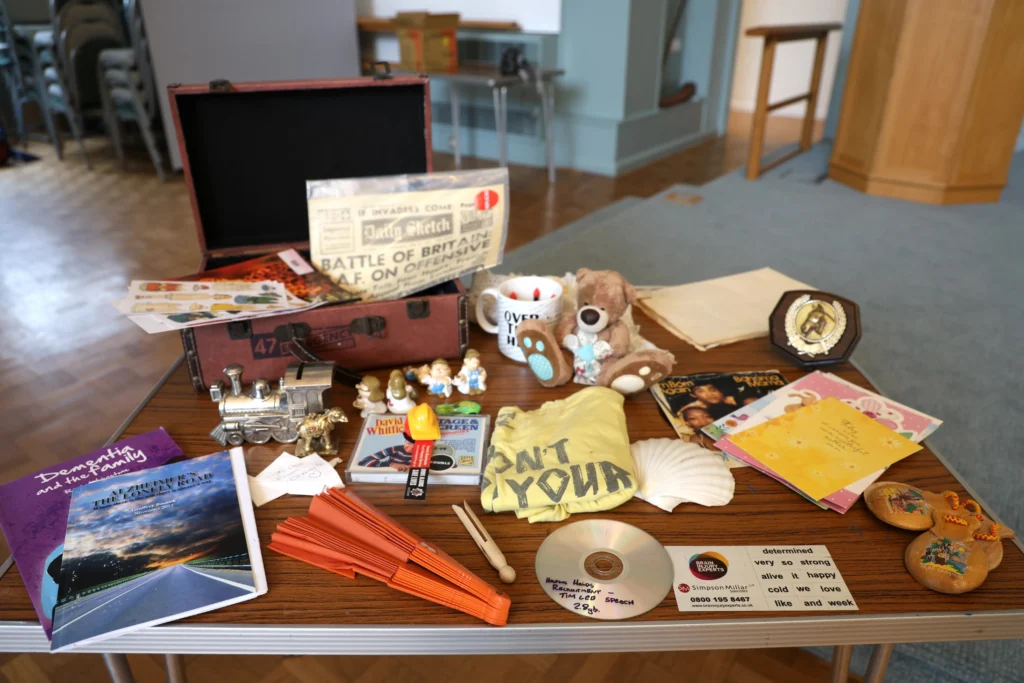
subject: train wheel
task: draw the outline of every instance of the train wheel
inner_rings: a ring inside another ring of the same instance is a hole
[[[237,432],[228,434],[227,439],[228,444],[235,446],[239,446],[243,444],[244,440],[243,435]]]
[[[271,430],[264,426],[243,426],[243,434],[246,441],[256,444],[263,444],[268,442],[271,437]]]
[[[298,435],[296,427],[294,424],[288,423],[287,425],[275,427],[271,431],[271,436],[277,441],[283,443],[290,443],[294,442],[298,439]]]

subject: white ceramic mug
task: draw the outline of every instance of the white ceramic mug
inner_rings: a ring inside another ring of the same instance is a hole
[[[488,288],[481,293],[476,304],[477,323],[487,332],[498,335],[498,346],[503,355],[518,362],[525,362],[525,356],[516,341],[516,329],[522,320],[538,319],[553,325],[560,316],[563,288],[559,283],[551,279],[537,276],[523,276],[509,279],[497,287]],[[492,322],[485,316],[484,301],[487,296],[493,296],[496,300],[495,310],[497,322]]]

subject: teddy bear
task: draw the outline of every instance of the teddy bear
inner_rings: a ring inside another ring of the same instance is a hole
[[[598,271],[582,268],[577,273],[577,307],[575,313],[563,316],[552,330],[541,320],[522,321],[517,328],[517,342],[524,351],[528,365],[544,387],[560,386],[572,379],[581,384],[609,387],[627,395],[648,389],[653,383],[670,373],[674,359],[668,352],[655,348],[631,349],[631,333],[623,317],[637,298],[636,289],[616,271]],[[571,367],[559,346],[574,353]]]

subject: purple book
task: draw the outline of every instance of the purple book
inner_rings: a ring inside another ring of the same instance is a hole
[[[162,427],[153,431],[126,439],[88,454],[0,486],[0,525],[47,637],[51,636],[51,615],[57,598],[59,565],[63,549],[72,489],[85,484],[122,474],[160,466],[185,455]]]

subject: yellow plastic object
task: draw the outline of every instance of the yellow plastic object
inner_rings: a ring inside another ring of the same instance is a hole
[[[417,441],[437,441],[440,437],[440,430],[437,416],[430,405],[424,403],[418,405],[411,409],[407,415],[410,435]]]

